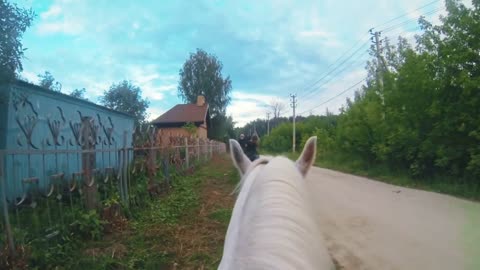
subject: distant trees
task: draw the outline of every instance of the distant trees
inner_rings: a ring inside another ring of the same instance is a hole
[[[146,116],[146,111],[149,105],[149,103],[146,99],[142,99],[141,94],[141,89],[125,79],[117,84],[112,84],[109,90],[105,91],[103,95],[100,99],[100,102],[105,106],[112,109],[129,114],[135,116],[136,120],[136,124],[144,123]]]
[[[89,100],[85,97],[86,89],[84,88],[80,88],[82,89],[74,89],[70,94],[70,96],[81,99]]]
[[[56,81],[52,74],[48,71],[45,71],[44,74],[40,74],[36,76],[40,79],[39,84],[40,86],[53,91],[60,92],[62,88],[62,86],[60,82]]]
[[[480,36],[478,32],[478,23],[480,19],[480,2],[473,0],[473,8],[467,8],[457,0],[446,0],[447,14],[440,25],[434,26],[423,18],[419,21],[424,33],[418,37],[414,47],[401,37],[394,46],[390,40],[384,40],[384,48],[380,54],[383,59],[381,68],[375,58],[368,62],[367,69],[369,74],[365,86],[356,92],[354,100],[348,100],[340,115],[328,117],[317,123],[309,118],[298,124],[297,129],[302,141],[314,134],[318,136],[319,152],[327,158],[341,155],[358,166],[369,168],[373,166],[385,166],[392,171],[404,171],[417,178],[447,177],[456,183],[467,183],[479,185],[480,173],[480,53]],[[291,127],[283,123],[262,141],[262,147],[277,151],[285,151],[291,148]],[[383,79],[383,88],[377,83],[376,70],[381,70]]]
[[[282,113],[286,110],[286,105],[282,102],[279,100],[272,100],[270,103],[270,111],[272,112],[274,120],[275,119],[281,117]]]
[[[0,83],[15,78],[16,72],[22,71],[23,66],[21,62],[25,49],[22,44],[21,40],[23,34],[31,24],[36,14],[30,9],[24,9],[20,8],[15,4],[10,3],[4,0],[0,0]]]

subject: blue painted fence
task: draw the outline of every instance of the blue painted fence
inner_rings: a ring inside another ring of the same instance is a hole
[[[85,154],[77,154],[82,150],[96,150],[90,155],[93,160],[90,165],[93,168],[113,168],[118,167],[119,160],[119,149],[123,147],[131,147],[134,128],[134,120],[132,116],[109,109],[84,100],[75,98],[64,94],[48,90],[25,82],[18,81],[11,84],[0,86],[0,141],[0,149],[4,154],[3,166],[7,201],[12,202],[21,200],[22,196],[34,188],[43,194],[47,194],[54,180],[70,181],[80,172],[85,164]],[[63,173],[62,177],[54,176],[59,173]]]

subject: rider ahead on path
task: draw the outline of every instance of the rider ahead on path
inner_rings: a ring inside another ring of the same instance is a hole
[[[238,141],[244,153],[246,153],[246,147],[248,142],[247,139],[246,139],[244,134],[240,134],[239,139]]]
[[[257,149],[258,145],[258,137],[257,135],[253,135],[251,138],[251,140],[247,142],[246,147],[246,148],[244,151],[248,158],[252,161],[256,160],[259,156],[258,155]]]

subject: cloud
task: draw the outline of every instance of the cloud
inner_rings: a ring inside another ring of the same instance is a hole
[[[64,21],[46,22],[45,22],[38,26],[37,30],[40,35],[46,35],[50,34],[61,33],[71,35],[75,35],[81,33],[83,30],[83,26],[73,21],[69,20],[62,20]]]
[[[76,35],[81,33],[84,29],[84,25],[81,20],[77,17],[70,14],[71,9],[72,10],[71,6],[67,6],[73,2],[63,0],[54,2],[48,9],[48,10],[40,14],[40,21],[36,28],[39,35],[63,34],[72,35]]]
[[[234,100],[228,108],[227,110],[227,114],[232,116],[235,122],[235,126],[238,127],[242,126],[249,122],[259,118],[266,118],[266,109],[259,106],[258,107],[258,103],[251,101],[246,101]]]
[[[27,81],[32,83],[37,84],[39,80],[38,76],[35,73],[27,71],[23,71],[21,74],[21,76],[27,80]]]
[[[227,114],[232,116],[232,117],[236,123],[235,126],[242,126],[249,122],[259,118],[266,118],[266,113],[271,111],[270,106],[271,101],[277,101],[281,102],[286,103],[285,98],[280,97],[276,95],[260,94],[251,93],[237,90],[232,92],[232,101],[230,105],[227,109]]]
[[[167,111],[163,109],[156,106],[150,106],[147,110],[147,120],[150,121],[154,120],[160,116]]]
[[[291,0],[239,1],[147,1],[140,4],[133,1],[54,0],[49,4],[45,1],[32,1],[32,5],[40,15],[33,28],[25,33],[24,44],[28,48],[24,65],[26,77],[35,79],[36,74],[49,70],[63,86],[64,91],[85,87],[90,98],[98,97],[112,84],[125,79],[130,80],[142,88],[143,96],[149,99],[155,108],[168,108],[182,101],[175,95],[178,82],[178,71],[191,52],[201,48],[216,55],[223,64],[223,75],[230,75],[234,89],[242,89],[232,92],[232,103],[228,109],[235,121],[242,123],[265,115],[265,107],[272,98],[279,98],[288,103],[288,94],[297,92],[301,96],[307,86],[332,69],[330,65],[359,39],[369,38],[368,29],[424,5],[425,0],[401,1],[371,0],[349,2],[347,10],[344,2],[331,0],[319,1],[312,0],[298,1]],[[355,63],[305,100],[299,99],[300,107],[307,109],[338,93],[355,82],[354,74],[363,63]],[[397,32],[383,34],[406,34],[412,36],[415,31],[406,31],[417,24],[414,19],[411,24],[399,27]],[[326,105],[337,108],[353,90],[330,102]],[[323,112],[326,106],[322,106],[315,111]],[[411,12],[412,19],[420,14]]]
[[[40,18],[44,20],[47,19],[54,17],[56,17],[61,14],[62,9],[61,8],[60,6],[56,5],[52,5],[47,11],[40,14]]]

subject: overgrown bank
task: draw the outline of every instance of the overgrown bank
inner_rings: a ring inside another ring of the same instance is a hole
[[[173,187],[168,194],[149,200],[139,207],[132,209],[131,213],[127,213],[129,217],[117,219],[115,223],[104,224],[97,214],[85,215],[85,224],[94,224],[84,230],[86,232],[98,233],[98,238],[91,240],[84,240],[77,238],[65,239],[59,244],[42,251],[42,264],[32,264],[30,259],[22,264],[18,264],[17,269],[137,269],[216,269],[220,260],[224,238],[234,203],[233,198],[230,194],[238,180],[238,175],[228,156],[216,156],[207,164],[201,167],[192,175],[176,177],[172,183]]]

